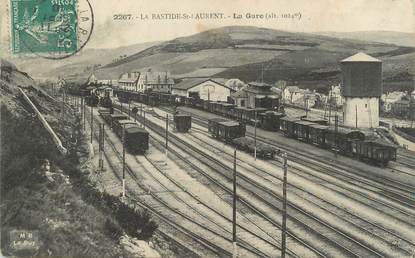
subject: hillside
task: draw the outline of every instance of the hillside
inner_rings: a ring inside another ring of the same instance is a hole
[[[316,32],[316,34],[337,38],[352,39],[362,40],[370,42],[377,42],[389,44],[393,44],[403,46],[415,47],[415,33],[410,33],[391,31],[359,31],[357,32]]]
[[[115,77],[126,71],[151,68],[158,70],[170,70],[175,77],[194,76],[218,76],[228,78],[239,78],[245,81],[259,80],[263,73],[263,77],[266,82],[272,83],[282,79],[311,85],[319,84],[336,83],[340,80],[338,62],[342,59],[358,52],[364,52],[384,60],[384,80],[391,82],[406,82],[411,81],[415,71],[414,65],[410,58],[415,52],[415,48],[397,45],[351,39],[342,39],[320,35],[301,33],[295,33],[255,27],[224,27],[161,43],[129,56],[119,61],[111,63],[101,68],[106,73]]]
[[[61,104],[53,100],[35,86],[35,82],[29,75],[16,69],[14,65],[1,60],[2,70],[6,69],[10,76],[3,75],[0,79],[0,138],[1,145],[0,158],[0,181],[1,255],[10,257],[129,257],[138,255],[126,247],[132,245],[134,239],[149,240],[158,226],[146,210],[135,210],[121,202],[119,198],[100,191],[89,179],[96,173],[95,169],[89,158],[89,149],[86,137],[81,131],[79,119],[67,108],[65,112],[65,121],[59,120],[61,112]],[[32,109],[19,94],[18,85],[23,89],[45,118],[69,151],[66,156],[60,155],[49,135],[38,120]],[[45,168],[45,158],[50,162],[50,169]]]
[[[13,61],[20,70],[26,71],[31,74],[36,78],[47,78],[49,79],[56,78],[60,75],[83,73],[90,73],[95,65],[96,68],[112,62],[116,59],[120,59],[131,55],[158,43],[156,42],[152,42],[150,43],[142,43],[129,46],[110,49],[85,49],[73,56],[59,60],[54,60],[37,57],[14,58]]]

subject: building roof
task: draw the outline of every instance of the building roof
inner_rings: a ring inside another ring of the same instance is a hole
[[[260,82],[249,82],[248,85],[256,87],[262,87],[271,88],[271,85],[266,83]]]
[[[118,82],[125,83],[133,83],[137,82],[138,79],[140,74],[137,72],[126,72],[128,73],[123,73],[119,78]]]
[[[382,61],[366,54],[362,52],[360,52],[356,54],[345,59],[341,60],[341,62],[382,62]]]
[[[174,89],[184,90],[188,90],[194,87],[207,81],[210,81],[220,85],[226,88],[230,88],[219,82],[214,79],[210,78],[189,78],[191,79],[186,79],[177,84],[172,87]]]
[[[171,77],[169,72],[158,72],[149,70],[140,74],[140,78],[139,80],[143,82],[143,83],[147,85],[156,84],[174,84],[174,80]]]

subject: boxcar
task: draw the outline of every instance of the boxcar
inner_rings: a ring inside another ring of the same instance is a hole
[[[226,119],[222,118],[213,118],[208,120],[208,132],[211,133],[212,136],[216,137],[219,133],[218,123],[220,122],[227,121]]]
[[[235,105],[234,104],[226,103],[222,103],[221,112],[222,115],[227,117],[231,117],[231,113],[230,113],[233,108],[235,108]]]
[[[149,133],[144,129],[137,126],[131,126],[133,127],[126,128],[125,131],[125,145],[127,150],[131,153],[137,154],[141,154],[148,150],[149,146]]]
[[[234,110],[234,118],[239,121],[243,121],[243,116],[247,109],[248,108],[242,107],[235,107]]]
[[[129,118],[125,115],[121,114],[111,114],[108,116],[108,120],[106,121],[111,128],[113,128],[114,124],[115,121],[118,120],[126,120]]]
[[[331,126],[326,130],[325,139],[325,147],[340,152],[347,155],[352,155],[352,141],[362,141],[365,139],[365,135],[362,132],[342,127],[338,127],[337,134],[335,128]]]
[[[294,122],[294,134],[297,139],[303,141],[308,142],[309,140],[310,125],[315,125],[317,124],[311,122],[300,120]]]
[[[323,147],[325,146],[325,135],[328,128],[329,127],[324,125],[318,124],[314,124],[309,126],[309,137],[310,143],[311,143],[318,146]]]
[[[282,117],[280,120],[280,128],[284,135],[288,136],[289,137],[295,138],[294,127],[294,123],[299,120],[298,118],[290,117]]]
[[[203,110],[208,111],[210,111],[210,101],[206,100],[204,100],[203,103]]]
[[[127,119],[128,120],[115,120],[112,128],[117,135],[121,138],[124,127],[129,128],[127,127],[133,126],[137,126],[139,125],[135,122]]]
[[[382,166],[386,166],[390,160],[396,161],[396,145],[390,144],[383,140],[379,139],[369,139],[371,140],[359,141],[357,140],[352,142],[352,154],[362,160],[366,160],[378,165]]]
[[[280,127],[280,120],[284,115],[281,113],[273,111],[266,111],[266,112],[258,114],[258,118],[260,121],[260,125],[264,130],[273,131],[279,131]]]
[[[216,138],[218,138],[226,142],[231,142],[233,139],[245,136],[246,129],[245,125],[241,123],[220,118],[213,118],[215,119],[210,119],[208,123],[208,129],[212,136]]]
[[[175,115],[174,116],[174,121],[175,127],[178,132],[188,132],[189,129],[191,129],[191,116],[189,115],[181,114],[177,114]]]
[[[231,142],[233,139],[245,136],[246,130],[246,129],[245,125],[238,122],[232,121],[224,121],[218,123],[219,132],[218,137],[223,140],[227,142]]]

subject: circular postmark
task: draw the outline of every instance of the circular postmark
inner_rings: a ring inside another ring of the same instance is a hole
[[[20,55],[34,55],[49,59],[61,59],[69,57],[80,51],[87,43],[91,37],[94,25],[94,16],[91,4],[88,0],[11,0],[12,9],[11,7],[12,40],[11,45],[13,54]]]

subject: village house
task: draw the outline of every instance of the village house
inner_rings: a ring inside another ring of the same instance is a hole
[[[118,87],[123,90],[132,91],[138,91],[138,81],[140,74],[140,72],[138,71],[131,71],[133,72],[129,72],[122,74],[118,80]]]
[[[135,91],[144,92],[150,91],[157,92],[166,93],[170,93],[172,92],[172,88],[174,85],[174,81],[169,72],[160,72],[152,71],[150,68],[148,71],[144,72],[141,73],[137,82],[137,90]]]
[[[332,104],[335,104],[337,108],[338,107],[341,107],[343,104],[343,97],[341,91],[341,85],[337,85],[335,86],[331,86],[328,95],[328,99],[326,100],[330,100]]]
[[[383,104],[381,108],[383,112],[388,113],[392,111],[392,108],[393,104],[401,100],[406,94],[405,92],[396,91],[385,94],[382,94],[381,99],[383,102]]]
[[[117,84],[117,80],[114,78],[106,71],[96,70],[98,71],[94,71],[89,77],[88,80],[88,84],[103,85],[114,86]]]
[[[280,96],[281,95],[271,89],[271,85],[264,83],[255,82],[251,82],[240,90],[236,92],[231,94],[231,96],[237,106],[240,107],[254,108],[259,107],[274,107],[279,100]]]
[[[172,94],[181,96],[186,97],[193,97],[211,101],[217,101],[226,102],[230,96],[233,90],[220,82],[220,81],[224,81],[219,79],[217,80],[213,78],[192,78],[188,79],[185,79],[172,87]]]
[[[301,89],[297,86],[286,86],[283,90],[283,98],[286,103],[291,103],[298,102],[298,100],[303,99],[304,99],[305,90]]]

